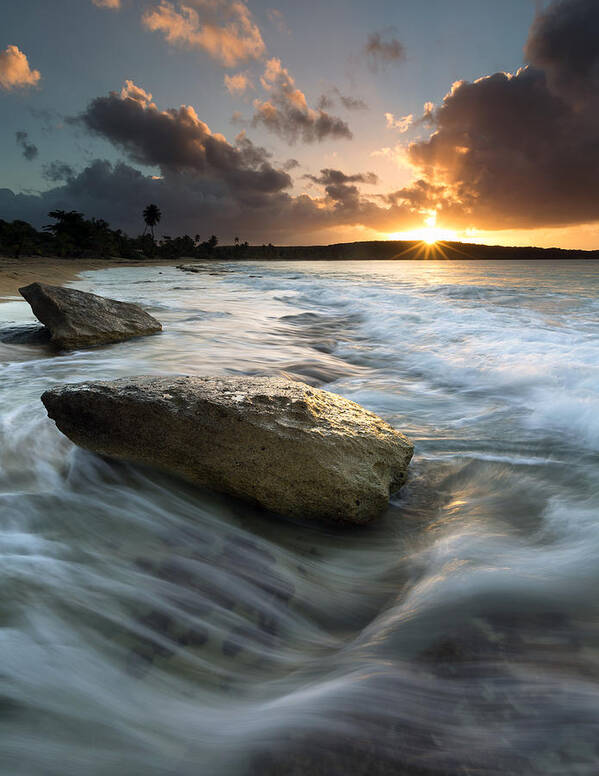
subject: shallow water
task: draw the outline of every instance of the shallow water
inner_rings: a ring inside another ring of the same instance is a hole
[[[160,335],[58,356],[41,347],[0,344],[0,772],[12,776],[192,776],[439,774],[596,775],[599,771],[599,296],[599,265],[588,262],[367,262],[270,263],[211,263],[198,275],[167,267],[119,268],[87,273],[74,286],[142,304],[165,324]],[[342,394],[377,412],[411,437],[417,447],[409,481],[378,523],[360,531],[284,521],[226,497],[204,493],[165,475],[135,466],[108,462],[73,447],[48,420],[38,396],[55,383],[135,375],[174,374],[283,373]],[[0,304],[0,328],[33,320],[26,303]]]

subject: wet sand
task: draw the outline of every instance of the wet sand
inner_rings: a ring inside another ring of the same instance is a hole
[[[0,257],[0,303],[15,297],[19,297],[18,288],[37,281],[55,285],[62,285],[73,280],[82,272],[90,270],[108,268],[113,266],[166,265],[180,263],[181,260],[158,260],[136,261],[109,259],[64,259],[53,257],[28,257],[17,259],[6,257]]]

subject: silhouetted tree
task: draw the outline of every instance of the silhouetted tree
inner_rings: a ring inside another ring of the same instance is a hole
[[[55,210],[47,214],[55,221],[39,231],[25,221],[8,222],[0,218],[0,256],[12,255],[19,257],[26,252],[31,255],[55,255],[64,257],[99,256],[119,256],[129,259],[141,259],[158,255],[167,258],[191,257],[215,258],[218,240],[215,234],[201,244],[199,233],[193,237],[188,235],[174,236],[163,234],[158,245],[153,234],[144,232],[136,237],[130,237],[120,229],[115,230],[102,218],[85,219],[83,213],[76,211]],[[144,211],[144,220],[148,221],[147,228],[151,228],[159,222],[161,213],[156,205],[149,205]],[[248,246],[237,242],[237,250],[244,252]]]
[[[48,213],[51,218],[55,219],[56,223],[44,226],[44,230],[50,232],[55,238],[59,254],[64,255],[73,254],[79,257],[83,251],[91,247],[93,228],[92,222],[85,220],[82,212],[74,211],[55,210]]]
[[[162,214],[157,205],[150,204],[143,210],[143,216],[146,226],[144,230],[144,236],[148,226],[150,229],[152,238],[154,241],[154,227],[158,224],[161,219]]]
[[[29,223],[21,220],[14,220],[12,223],[0,221],[0,242],[17,260],[27,250],[36,245],[38,233]]]

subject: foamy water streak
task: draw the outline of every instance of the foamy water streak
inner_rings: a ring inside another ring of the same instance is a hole
[[[0,584],[3,592],[0,625],[0,772],[12,776],[212,775],[216,776],[501,774],[594,776],[599,769],[598,606],[594,592],[599,582],[599,268],[595,263],[276,262],[249,264],[210,264],[198,275],[168,267],[112,269],[85,274],[76,287],[141,303],[166,326],[161,335],[66,355],[0,342]],[[376,526],[355,530],[287,522],[141,467],[109,462],[74,448],[46,417],[38,396],[55,383],[144,374],[283,373],[341,393],[373,409],[413,438],[417,450],[409,483]],[[0,328],[32,320],[26,303],[0,305]]]

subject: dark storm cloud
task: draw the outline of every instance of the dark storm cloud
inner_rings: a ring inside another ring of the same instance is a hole
[[[30,161],[36,158],[39,152],[37,146],[28,140],[28,133],[24,131],[17,131],[15,134],[17,144],[21,148],[23,157]]]
[[[291,179],[285,171],[273,168],[265,149],[256,146],[242,133],[238,136],[236,145],[232,145],[220,134],[212,132],[206,123],[200,120],[192,106],[182,106],[177,109],[159,110],[152,100],[152,96],[128,80],[121,93],[111,92],[108,96],[95,98],[77,121],[93,133],[101,136],[126,152],[130,159],[141,164],[160,167],[163,176],[192,171],[198,175],[225,184],[240,199],[261,195],[268,195],[291,186]]]
[[[345,226],[361,225],[383,231],[414,228],[423,221],[418,207],[413,205],[409,191],[395,193],[392,199],[377,204],[363,197],[356,186],[345,183],[329,184],[324,197],[315,198],[304,194],[295,197],[284,191],[242,202],[232,194],[228,187],[190,171],[159,178],[145,174],[125,163],[113,164],[105,160],[96,160],[81,172],[41,195],[15,194],[8,189],[0,190],[0,212],[5,219],[23,218],[39,226],[47,223],[47,214],[52,209],[79,210],[89,216],[100,217],[131,234],[138,234],[142,228],[141,211],[148,202],[156,202],[163,212],[164,228],[173,233],[206,234],[215,233],[226,240],[239,233],[252,242],[293,242],[308,234],[315,235],[324,230]]]
[[[404,46],[397,38],[393,36],[394,28],[388,28],[384,30],[371,33],[364,47],[364,51],[366,55],[369,66],[375,72],[385,67],[390,64],[397,64],[406,59],[406,54]]]
[[[304,93],[296,87],[294,80],[278,59],[274,58],[267,62],[264,74],[261,78],[261,84],[268,93],[268,99],[264,101],[258,99],[254,101],[254,115],[252,121],[254,126],[260,125],[292,144],[300,140],[305,143],[319,142],[328,139],[342,138],[351,139],[352,133],[347,123],[340,118],[330,114],[321,107],[314,110],[309,107]]]
[[[545,72],[550,87],[561,94],[567,99],[596,99],[599,95],[599,3],[595,0],[562,0],[553,4],[543,13],[538,14],[532,26],[525,49],[526,59]]]
[[[599,7],[596,1],[571,0],[551,4],[534,22],[526,48],[530,64],[515,74],[498,73],[471,83],[458,81],[433,115],[435,133],[427,140],[413,144],[408,151],[411,162],[419,168],[430,183],[444,186],[438,205],[439,212],[453,212],[453,223],[488,228],[555,226],[596,221],[599,215],[599,114],[597,98],[597,67],[599,59],[599,39],[596,34]]]

